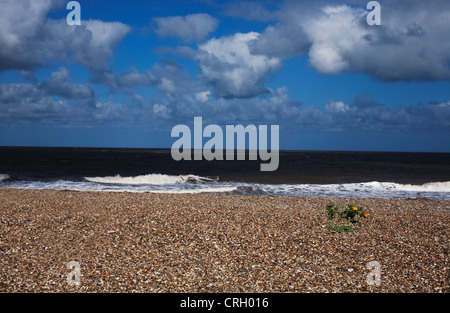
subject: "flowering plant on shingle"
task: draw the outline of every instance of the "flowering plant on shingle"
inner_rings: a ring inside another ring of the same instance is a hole
[[[352,204],[348,204],[344,209],[340,209],[337,205],[333,204],[328,204],[326,208],[327,213],[329,221],[332,222],[332,225],[328,225],[324,228],[334,230],[339,232],[358,231],[358,229],[352,228],[356,225],[361,225],[361,218],[367,218],[367,213],[363,207],[358,207]]]

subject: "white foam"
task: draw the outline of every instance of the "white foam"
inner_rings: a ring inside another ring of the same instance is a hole
[[[26,181],[20,182],[20,181],[12,183],[7,187],[17,189],[26,189],[43,190],[47,189],[58,190],[65,190],[83,192],[95,191],[98,192],[118,192],[141,193],[177,194],[189,194],[212,193],[220,193],[233,192],[237,190],[237,187],[229,186],[224,186],[204,187],[200,185],[174,185],[166,186],[156,185],[152,186],[146,185],[132,185],[124,186],[110,185],[87,182],[76,182],[61,180],[51,182],[32,182]]]
[[[399,190],[407,191],[422,192],[450,192],[450,181],[446,182],[442,182],[428,183],[421,185],[399,184],[394,184],[395,188]]]
[[[150,190],[146,192],[152,193],[156,193],[175,194],[189,194],[210,193],[218,193],[233,192],[237,190],[237,187],[221,187],[213,188],[208,187],[208,188],[187,189],[169,190]]]
[[[6,180],[10,179],[10,176],[7,174],[0,174],[0,182]]]
[[[104,184],[132,185],[163,185],[178,184],[188,182],[192,182],[213,181],[212,179],[198,176],[194,175],[182,175],[174,176],[176,175],[153,174],[147,174],[149,175],[144,175],[128,177],[122,177],[119,175],[114,176],[98,177],[85,177],[84,179],[90,182]]]
[[[304,196],[317,197],[387,198],[413,198],[422,197],[443,200],[450,200],[450,182],[439,182],[416,185],[401,184],[389,182],[372,182],[337,184],[261,184],[238,182],[223,182],[193,175],[175,176],[153,174],[133,177],[124,177],[116,176],[111,178],[105,177],[91,181],[78,181],[60,180],[47,182],[39,181],[9,181],[4,183],[8,188],[27,189],[44,189],[86,191],[119,192],[177,194],[224,193],[259,195]]]
[[[257,193],[258,194],[268,194],[294,196],[334,197],[355,197],[359,198],[363,197],[384,198],[408,198],[425,197],[444,200],[450,200],[450,182],[443,182],[429,183],[421,185],[406,185],[389,182],[379,182],[375,181],[373,182],[336,184],[247,184],[240,184],[238,191],[247,194]]]

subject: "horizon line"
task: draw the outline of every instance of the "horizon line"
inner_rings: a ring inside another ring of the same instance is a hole
[[[106,146],[49,146],[41,145],[37,146],[15,145],[14,146],[8,145],[4,146],[0,144],[0,148],[38,148],[61,149],[119,149],[152,150],[166,150],[171,151],[171,147],[159,147],[155,148],[147,147],[128,147]],[[325,149],[278,149],[278,151],[283,152],[357,152],[368,152],[391,153],[441,153],[446,154],[450,153],[450,151],[419,151],[397,150],[346,150],[340,149],[338,150],[330,149],[329,150]],[[191,148],[191,151],[201,150],[203,149],[197,149]],[[243,149],[247,152],[252,150],[247,149]],[[233,149],[233,151],[238,151],[237,149]],[[228,149],[223,149],[224,152]],[[270,151],[272,150],[268,149]]]

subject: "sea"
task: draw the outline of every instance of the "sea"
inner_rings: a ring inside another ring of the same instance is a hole
[[[29,189],[51,189],[58,190],[161,193],[211,193],[247,195],[298,196],[321,197],[383,198],[396,199],[421,198],[450,200],[450,153],[371,152],[331,151],[279,151],[279,168],[272,172],[260,172],[261,160],[221,161],[200,161],[174,160],[169,149],[80,148],[18,147],[0,147],[0,188]]]

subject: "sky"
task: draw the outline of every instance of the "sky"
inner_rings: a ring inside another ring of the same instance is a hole
[[[280,149],[291,150],[410,151],[423,152],[450,152],[450,0],[381,0],[381,25],[367,24],[368,0],[262,1],[171,0],[167,1],[122,0],[104,1],[80,0],[81,25],[68,25],[67,16],[72,10],[66,8],[69,1],[53,0],[0,0],[0,146],[110,147],[170,148],[177,138],[171,138],[171,129],[178,124],[192,125],[195,117],[202,117],[204,125],[280,125]]]

